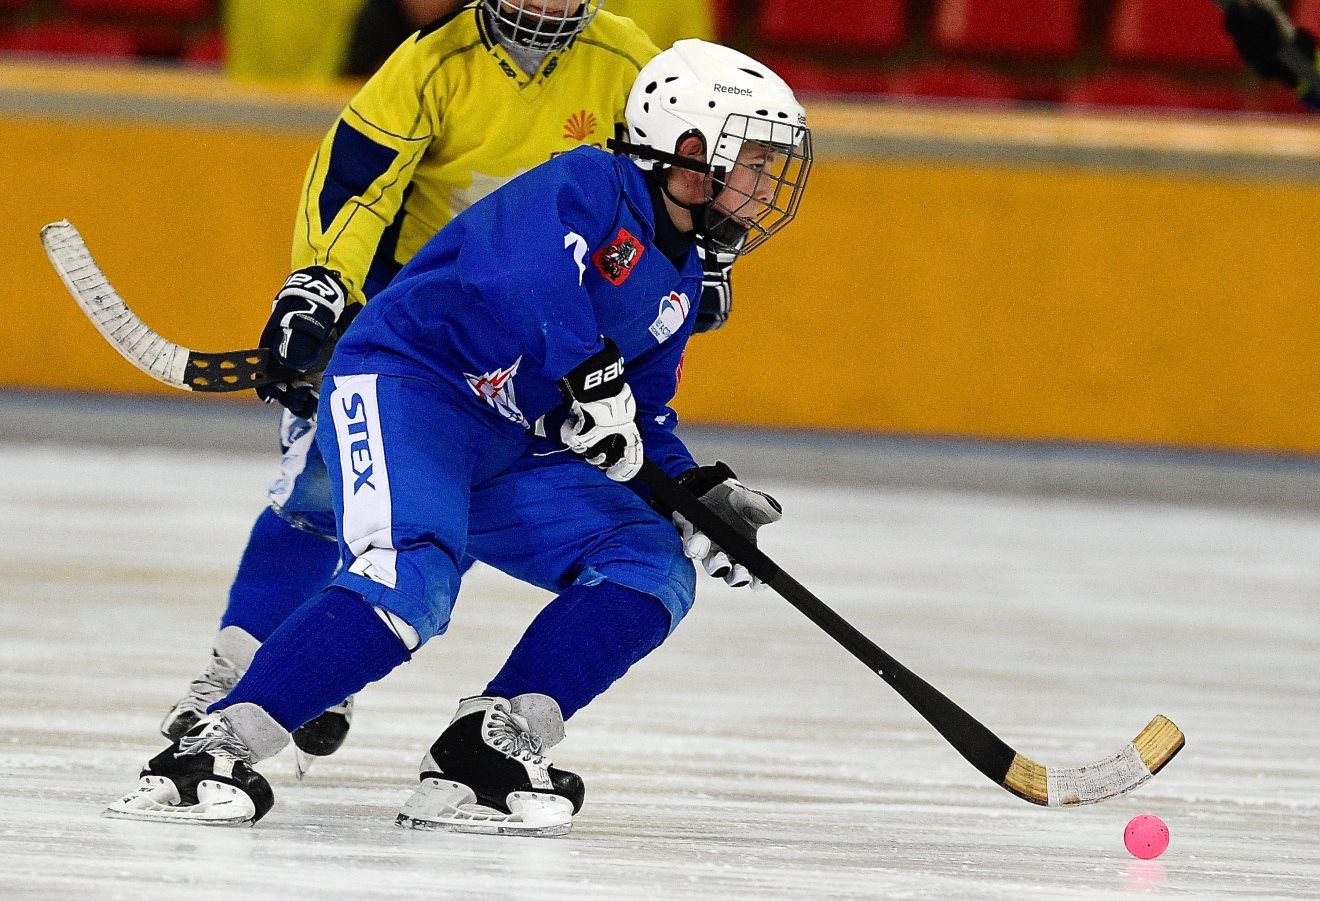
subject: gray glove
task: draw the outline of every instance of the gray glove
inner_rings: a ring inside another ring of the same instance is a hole
[[[730,468],[721,461],[712,466],[698,467],[680,475],[676,481],[702,500],[708,508],[755,547],[758,528],[777,521],[782,517],[782,506],[769,494],[751,489],[739,482]],[[732,587],[750,586],[755,590],[763,584],[743,566],[734,561],[718,546],[676,511],[671,517],[679,530],[685,554],[691,559],[700,561],[709,575],[722,579]]]

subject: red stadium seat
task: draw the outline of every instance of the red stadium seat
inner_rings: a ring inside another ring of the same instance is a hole
[[[893,95],[949,99],[1014,100],[1021,99],[1013,80],[995,71],[981,67],[955,63],[927,63],[918,65],[890,76],[886,92]]]
[[[1297,25],[1304,26],[1316,34],[1320,34],[1320,0],[1298,0],[1293,9],[1292,18]]]
[[[190,39],[186,45],[182,54],[182,59],[189,63],[200,66],[215,65],[223,62],[225,58],[225,41],[223,32],[219,30],[209,31]]]
[[[183,53],[186,45],[186,37],[183,28],[178,26],[128,22],[123,25],[132,31],[137,42],[139,55],[150,57],[177,58]]]
[[[877,68],[829,65],[812,60],[771,55],[760,60],[784,79],[795,92],[823,94],[857,94],[870,95],[882,93],[887,83],[883,74]]]
[[[906,35],[908,0],[832,0],[827,4],[797,0],[762,0],[756,19],[756,34],[765,45],[794,50],[845,51],[867,53],[881,53],[892,49],[902,43]]]
[[[0,51],[65,56],[83,56],[103,58],[133,58],[138,52],[137,41],[131,32],[116,27],[64,21],[48,21],[23,28],[16,29],[0,35]]]
[[[1246,97],[1231,87],[1185,83],[1165,74],[1116,72],[1102,74],[1079,80],[1066,88],[1063,95],[1063,102],[1070,105],[1172,109],[1242,110],[1246,104]]]
[[[159,23],[187,23],[199,21],[212,15],[214,8],[213,0],[61,0],[61,6],[70,13],[87,16],[122,19],[128,18],[147,19]]]
[[[1275,83],[1261,85],[1261,93],[1249,107],[1253,111],[1275,114],[1303,114],[1315,117],[1315,110],[1305,104],[1297,97],[1295,92],[1283,85]]]
[[[1231,41],[1222,28],[1222,13],[1210,0],[1117,0],[1111,15],[1106,43],[1109,56],[1122,61],[1191,68],[1238,69],[1241,62]]]
[[[936,10],[934,24],[934,43],[945,50],[982,55],[1060,59],[1074,54],[1081,43],[1082,0],[977,0],[941,0]]]
[[[734,0],[712,0],[712,15],[715,27],[717,40],[723,43],[730,42],[736,31],[736,13]]]

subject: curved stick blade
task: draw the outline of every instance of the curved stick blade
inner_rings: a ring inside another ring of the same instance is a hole
[[[1040,805],[1069,807],[1097,803],[1123,795],[1142,785],[1167,764],[1185,745],[1185,738],[1181,730],[1168,718],[1158,714],[1133,741],[1111,756],[1095,763],[1075,768],[1045,767],[1020,754],[1016,756],[1002,784],[1004,788],[1024,799]]]
[[[273,361],[269,351],[259,349],[212,353],[197,352],[167,340],[144,323],[124,302],[96,263],[78,230],[67,219],[45,226],[41,233],[41,240],[53,266],[76,302],[106,340],[128,361],[154,379],[180,389],[203,392],[230,392],[253,388],[289,378]]]

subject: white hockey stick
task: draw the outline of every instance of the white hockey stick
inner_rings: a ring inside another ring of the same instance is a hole
[[[93,259],[80,233],[69,221],[64,220],[44,226],[41,233],[41,240],[51,262],[78,305],[101,333],[128,361],[154,379],[177,388],[201,392],[229,392],[250,389],[296,377],[276,364],[268,350],[254,349],[214,353],[197,352],[169,341],[147,326],[124,302]]]

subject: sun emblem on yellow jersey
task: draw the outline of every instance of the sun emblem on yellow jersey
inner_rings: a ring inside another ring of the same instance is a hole
[[[564,138],[580,142],[584,141],[596,131],[598,123],[595,115],[585,110],[583,110],[570,116],[565,125]]]

